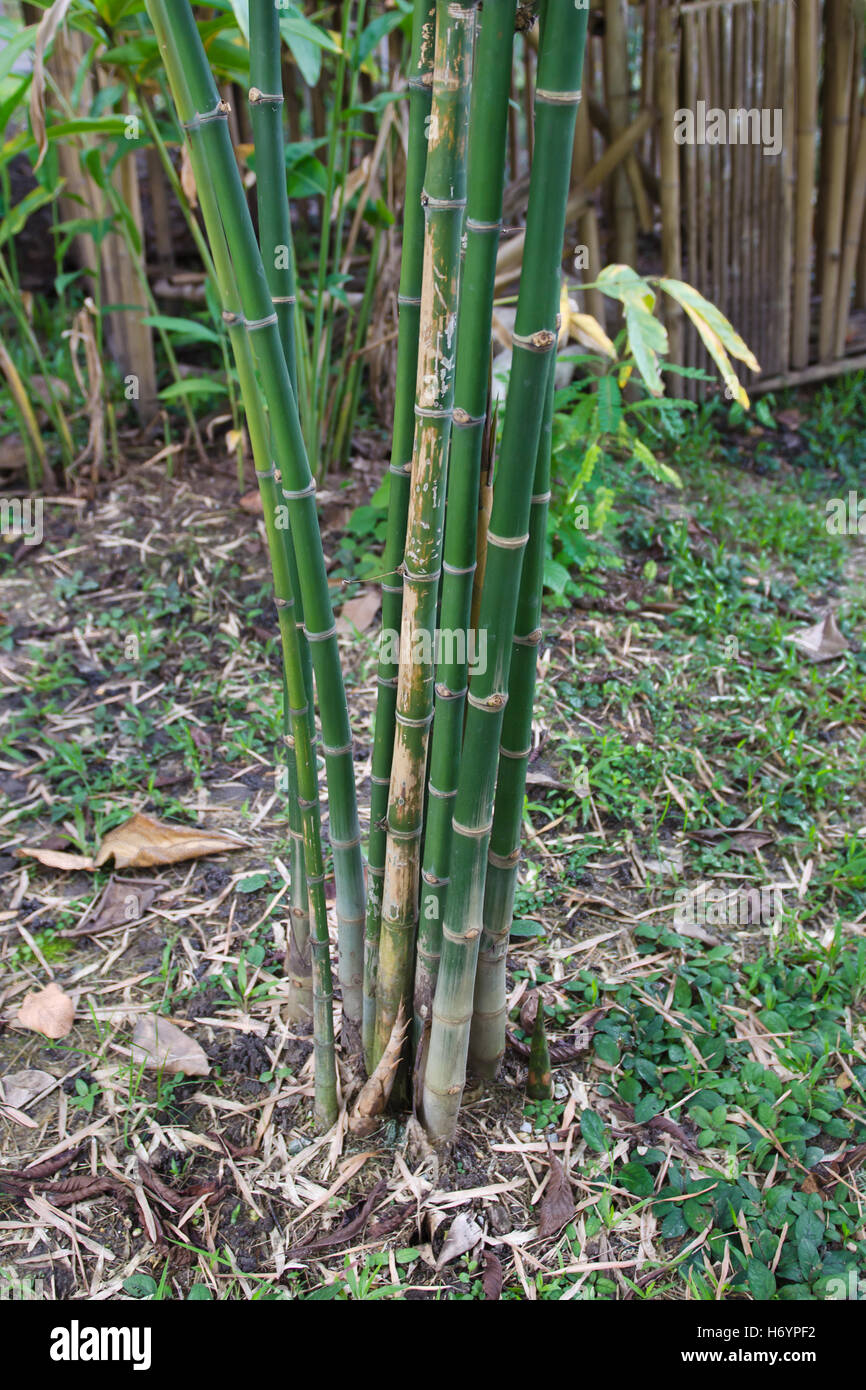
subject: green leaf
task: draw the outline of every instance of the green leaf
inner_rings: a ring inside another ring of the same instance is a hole
[[[590,1148],[599,1153],[603,1153],[607,1146],[605,1140],[605,1128],[604,1123],[600,1116],[590,1108],[582,1112],[580,1124],[582,1136]]]
[[[152,1297],[157,1291],[157,1283],[149,1274],[138,1273],[130,1276],[122,1282],[124,1290],[132,1296],[138,1298]]]
[[[768,1266],[757,1260],[750,1259],[747,1266],[747,1282],[752,1295],[756,1300],[765,1301],[771,1299],[776,1291],[776,1281],[774,1275]]]
[[[554,593],[559,595],[563,594],[570,580],[570,576],[568,570],[550,557],[546,557],[544,563],[544,585]]]
[[[246,877],[238,882],[235,886],[235,891],[243,894],[258,892],[268,883],[270,876],[268,872],[261,871]]]
[[[142,323],[156,328],[166,332],[182,334],[191,342],[208,342],[219,345],[222,341],[220,335],[212,329],[194,320],[166,315],[158,314],[144,317]]]
[[[20,233],[30,216],[39,208],[53,201],[60,190],[59,186],[52,189],[38,187],[32,190],[13,207],[0,224],[0,247]]]
[[[698,1200],[692,1198],[683,1203],[683,1217],[689,1227],[696,1232],[701,1232],[709,1225],[712,1218],[712,1209],[701,1204]]]
[[[193,1285],[190,1289],[187,1297],[187,1301],[213,1301],[213,1294],[210,1288],[203,1284],[198,1283]]]
[[[159,399],[168,401],[191,396],[220,395],[225,394],[225,384],[221,381],[215,381],[205,378],[188,378],[172,383],[159,392]]]
[[[635,1123],[642,1124],[661,1112],[664,1108],[664,1102],[652,1094],[647,1094],[636,1104],[634,1114]]]
[[[611,1065],[616,1065],[619,1060],[619,1048],[614,1038],[604,1033],[596,1033],[594,1040],[594,1048],[597,1056],[603,1061]]]
[[[628,1162],[615,1176],[617,1184],[622,1186],[635,1195],[643,1197],[652,1195],[654,1188],[654,1180],[648,1169],[642,1164],[638,1162]]]
[[[621,394],[617,381],[613,376],[609,375],[599,378],[597,391],[598,401],[598,419],[601,430],[605,433],[612,434],[616,433],[622,417]]]

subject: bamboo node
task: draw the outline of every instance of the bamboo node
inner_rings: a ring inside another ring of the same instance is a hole
[[[453,410],[453,424],[458,427],[482,426],[486,421],[486,415],[481,415],[473,416],[461,406],[455,406]]]
[[[536,646],[540,644],[543,636],[542,630],[539,627],[528,634],[519,636],[515,635],[512,641],[518,645]]]
[[[516,760],[528,758],[532,750],[531,745],[522,750],[511,750],[501,745],[500,748],[500,756]]]
[[[467,694],[468,688],[466,686],[459,690],[451,690],[448,686],[443,683],[439,683],[435,687],[436,696],[441,700],[446,701],[462,698]]]
[[[529,351],[543,353],[550,351],[555,346],[557,339],[556,333],[548,329],[541,329],[529,335],[520,334],[516,332],[512,333],[512,340],[515,345]]]
[[[578,105],[582,94],[580,89],[570,91],[566,90],[562,91],[550,89],[536,88],[535,99],[547,104],[562,105]]]
[[[248,98],[250,105],[258,105],[264,103],[279,104],[283,104],[284,98],[282,93],[274,94],[265,93],[254,86],[249,89]]]
[[[529,533],[514,537],[502,537],[488,530],[487,537],[487,544],[495,547],[514,550],[523,548],[529,540]]]

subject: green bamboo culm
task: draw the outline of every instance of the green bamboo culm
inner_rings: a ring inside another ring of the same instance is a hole
[[[547,395],[531,501],[529,537],[523,562],[508,684],[508,699],[503,719],[494,815],[488,856],[483,915],[484,925],[477,968],[469,1050],[469,1070],[481,1079],[494,1079],[504,1054],[506,1018],[506,959],[517,878],[527,769],[530,751],[538,650],[541,639],[542,583],[547,544],[547,520],[549,507],[554,386],[554,362],[549,363]]]
[[[295,275],[282,120],[283,103],[279,17],[273,0],[250,0],[249,15],[250,51],[250,80],[249,102],[256,154],[256,185],[260,250],[292,387],[297,397],[297,369],[295,335]],[[289,1017],[298,1021],[311,1013],[312,993],[309,904],[304,855],[304,830],[301,816],[293,730],[288,691],[284,686],[284,750],[289,829],[291,888],[288,937]],[[315,727],[312,715],[313,690],[310,651],[303,630],[303,613],[290,534],[286,529],[287,560],[307,698],[309,737],[315,746]]]
[[[474,7],[437,0],[432,102],[423,200],[426,217],[415,406],[416,420],[403,567],[403,598],[394,740],[388,807],[388,830],[382,898],[373,1061],[378,1061],[390,1037],[402,1003],[408,1008],[412,990],[415,939],[419,902],[420,856],[429,729],[433,715],[434,641],[442,552],[448,456],[453,405],[462,228],[465,207],[468,112],[475,15]]]
[[[508,679],[523,556],[528,537],[535,468],[525,464],[537,458],[546,402],[547,373],[556,345],[566,207],[588,11],[566,3],[548,3],[544,10],[535,95],[535,139],[524,253],[502,443],[495,480],[479,626],[487,632],[487,662],[471,682],[453,823],[449,886],[443,925],[442,953],[433,1006],[431,1032],[423,1085],[422,1118],[430,1136],[437,1140],[453,1138],[465,1079],[477,960],[483,923],[483,902],[503,714],[508,695]]]
[[[470,629],[480,473],[488,394],[495,270],[501,223],[516,0],[485,0],[473,71],[469,135],[465,258],[461,286],[452,436],[447,488],[447,505],[439,625],[442,637],[435,696],[414,990],[416,1044],[425,1023],[429,1019],[438,968],[451,842],[451,820],[458,776],[470,653]],[[477,661],[483,656],[480,650],[472,650]]]
[[[316,507],[315,493],[279,329],[227,127],[227,105],[219,98],[188,0],[147,0],[150,19],[159,18],[161,43],[171,81],[174,57],[183,70],[192,114],[181,118],[191,143],[200,151],[202,165],[212,185],[238,285],[243,320],[266,401],[281,498],[278,520],[290,523],[304,613],[304,630],[311,647],[320,710],[330,810],[330,833],[335,873],[344,1046],[349,1054],[360,1054],[360,1040],[364,905],[364,889],[349,720]]]
[[[326,902],[324,895],[316,765],[308,718],[307,693],[294,608],[289,561],[291,547],[288,530],[280,525],[275,473],[271,455],[268,421],[257,385],[250,342],[239,307],[239,291],[220,218],[216,194],[197,142],[189,141],[190,157],[213,256],[214,273],[237,367],[265,519],[283,653],[284,700],[298,754],[293,749],[289,760],[296,773],[305,860],[305,880],[309,879],[309,899],[314,922],[312,1005],[314,1028],[314,1084],[316,1117],[323,1126],[330,1126],[336,1117],[337,1100],[332,991]],[[167,38],[166,0],[152,0],[149,13],[162,50],[181,122],[191,120],[194,110],[183,68]]]
[[[404,552],[415,422],[414,414],[424,246],[424,214],[422,196],[427,156],[427,123],[431,110],[433,57],[435,30],[435,0],[415,0],[408,82],[409,98],[409,125],[400,284],[398,297],[399,315],[394,424],[392,442],[386,540],[383,557],[382,610],[383,641],[380,647],[371,778],[363,1013],[364,1049],[367,1070],[373,1070],[378,949],[386,849],[388,796],[395,727],[398,661],[388,634],[400,631],[403,593],[401,570]]]

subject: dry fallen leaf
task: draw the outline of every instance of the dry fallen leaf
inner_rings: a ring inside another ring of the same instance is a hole
[[[571,1220],[575,1212],[575,1207],[571,1188],[563,1166],[550,1148],[548,1156],[550,1174],[548,1184],[540,1205],[538,1225],[538,1237],[543,1239],[556,1235],[567,1222]]]
[[[503,1273],[501,1261],[496,1255],[489,1251],[484,1251],[484,1272],[482,1278],[482,1287],[485,1300],[494,1301],[500,1298],[503,1282]]]
[[[801,629],[791,634],[787,638],[813,662],[818,663],[831,660],[849,650],[849,644],[837,626],[833,612],[830,609],[820,621],[813,626]]]
[[[468,1215],[460,1212],[452,1223],[436,1263],[437,1270],[443,1268],[446,1264],[471,1250],[482,1237],[482,1228]]]
[[[246,847],[243,842],[223,834],[198,828],[169,825],[140,813],[108,833],[104,838],[94,861],[96,867],[102,866],[112,855],[117,869],[150,867],[156,865],[163,865]]]
[[[68,995],[64,994],[55,982],[51,983],[41,991],[28,993],[21,1004],[16,1021],[23,1027],[55,1040],[65,1037],[72,1029],[75,1009],[74,1002]]]
[[[343,634],[352,635],[356,632],[362,633],[370,627],[380,606],[380,594],[374,589],[369,589],[344,603],[337,621],[337,631]]]
[[[374,1071],[364,1084],[356,1100],[348,1125],[350,1132],[363,1137],[372,1132],[387,1104],[398,1069],[407,1025],[402,1002],[388,1042]]]
[[[210,1068],[206,1055],[198,1042],[169,1021],[152,1013],[142,1017],[135,1026],[132,1042],[132,1057],[134,1062],[175,1074],[179,1072],[193,1076],[209,1076]]]
[[[264,508],[262,498],[258,489],[253,489],[243,495],[240,499],[239,504],[242,509],[247,512],[254,515],[264,515]]]
[[[90,916],[86,915],[77,926],[59,933],[65,937],[94,936],[117,926],[136,922],[145,914],[160,890],[157,886],[130,879],[112,877]]]
[[[36,1069],[26,1069],[13,1073],[9,1073],[1,1077],[5,1103],[15,1109],[21,1109],[55,1083],[56,1078],[44,1071]]]
[[[749,829],[740,830],[735,827],[729,828],[713,828],[695,831],[687,831],[686,834],[691,838],[710,845],[723,842],[723,847],[738,852],[747,853],[761,848],[773,841],[773,835],[767,832]]]
[[[83,870],[92,871],[95,867],[93,859],[87,856],[45,848],[24,846],[18,846],[15,852],[18,857],[32,857],[45,866],[65,871]]]

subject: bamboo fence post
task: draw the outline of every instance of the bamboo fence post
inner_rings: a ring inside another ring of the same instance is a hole
[[[578,215],[577,230],[580,245],[586,247],[588,264],[586,278],[594,282],[602,268],[601,243],[597,211],[594,203],[588,202],[585,209]],[[588,102],[582,102],[577,114],[573,163],[573,188],[580,187],[584,177],[593,166],[592,136]],[[593,315],[601,326],[605,327],[605,297],[600,290],[592,288],[580,291],[585,311]]]
[[[604,0],[605,34],[603,54],[607,109],[609,114],[611,135],[614,139],[627,129],[629,122],[629,90],[626,0]],[[617,167],[613,176],[613,205],[615,254],[617,261],[634,266],[637,256],[637,231],[635,210],[629,177],[623,167]]]
[[[851,0],[826,0],[825,17],[825,54],[824,115],[822,142],[822,163],[826,160],[825,196],[819,212],[821,234],[820,285],[820,308],[818,342],[818,360],[823,363],[831,358],[834,345],[845,198],[845,179],[850,101],[849,95],[852,67],[853,15]]]
[[[681,210],[680,201],[680,148],[675,139],[675,112],[677,108],[679,49],[675,32],[672,5],[662,0],[657,15],[656,81],[660,110],[658,139],[660,170],[662,260],[664,276],[682,280]],[[669,335],[671,361],[682,363],[684,314],[681,308],[668,294],[663,299],[665,324]],[[670,377],[672,394],[682,395],[682,377]]]
[[[839,277],[838,300],[834,346],[834,356],[840,359],[844,356],[853,282],[864,224],[864,209],[866,205],[866,105],[861,109],[857,145],[850,183],[850,192],[846,210],[841,262]]]
[[[796,208],[795,213],[793,287],[793,315],[791,364],[796,370],[808,366],[811,313],[811,289],[813,210],[818,100],[819,0],[799,0],[796,10],[797,102]]]

